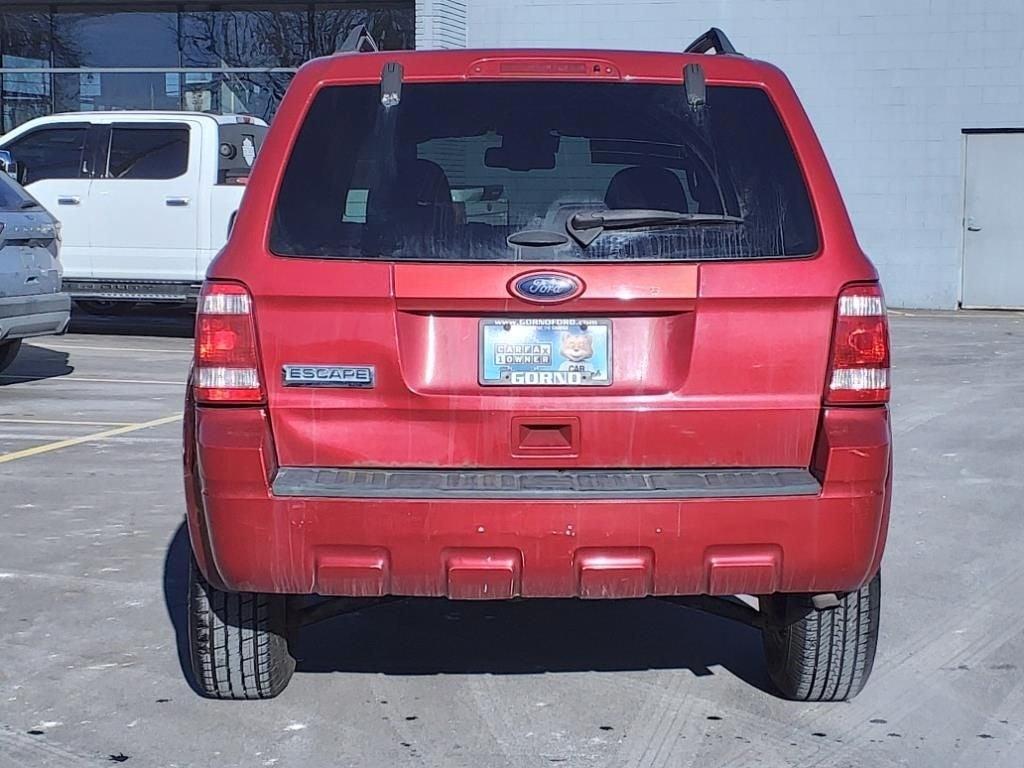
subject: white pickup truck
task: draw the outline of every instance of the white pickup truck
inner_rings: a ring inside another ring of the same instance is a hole
[[[195,299],[209,263],[225,241],[253,162],[268,128],[265,122],[248,116],[224,116],[199,113],[118,111],[53,115],[32,120],[0,137],[0,149],[7,149],[26,168],[25,188],[62,222],[63,287],[86,310],[124,309],[139,301],[180,302]]]

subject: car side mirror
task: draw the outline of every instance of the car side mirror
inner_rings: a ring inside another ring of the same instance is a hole
[[[0,150],[0,171],[9,174],[12,178],[16,178],[17,170],[17,165],[12,154],[9,150]]]

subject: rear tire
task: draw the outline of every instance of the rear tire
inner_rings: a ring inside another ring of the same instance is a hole
[[[0,343],[0,372],[2,372],[13,363],[21,348],[22,344],[22,339],[18,339]]]
[[[288,648],[287,603],[284,595],[226,592],[212,587],[201,574],[193,558],[190,563],[189,586],[189,632],[190,654],[195,681],[201,693],[210,698],[238,700],[274,698],[289,684],[296,664]]]
[[[868,680],[873,666],[879,631],[880,599],[881,595],[880,574],[876,574],[870,582],[860,589],[842,596],[836,608],[815,609],[809,597],[774,595],[762,599],[762,607],[766,620],[763,639],[770,677],[785,698],[802,701],[845,701],[857,695]]]

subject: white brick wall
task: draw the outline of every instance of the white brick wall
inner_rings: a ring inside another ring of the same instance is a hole
[[[467,24],[467,0],[416,0],[415,8],[416,24],[416,49],[434,49],[463,48],[467,46],[466,28]]]
[[[881,271],[890,302],[893,306],[953,308],[959,299],[962,213],[962,128],[1024,127],[1024,0],[556,0],[468,0],[468,45],[474,47],[572,46],[678,50],[711,25],[723,27],[741,52],[779,64],[792,79],[824,144],[863,245]]]

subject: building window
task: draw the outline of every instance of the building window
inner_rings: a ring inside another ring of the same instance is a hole
[[[31,119],[48,114],[52,111],[52,101],[50,76],[43,73],[24,73],[11,72],[0,75],[0,102],[2,109],[0,116],[0,133]]]
[[[100,8],[84,10],[80,6],[58,7],[52,17],[53,33],[53,66],[58,67],[179,67],[178,40],[178,14],[174,7],[142,11]]]
[[[182,108],[180,97],[167,89],[165,73],[118,73],[106,71],[85,71],[75,74],[60,73],[52,75],[54,112],[96,111],[122,109],[177,110]]]
[[[104,5],[4,6],[0,0],[0,133],[28,120],[55,111],[85,111],[119,109],[188,110],[249,113],[268,120],[273,116],[295,69],[310,58],[335,53],[353,27],[365,23],[383,49],[412,49],[415,45],[414,0],[361,0],[320,4],[296,2],[265,5],[227,0],[217,3],[178,2],[152,6]]]
[[[0,70],[4,70],[0,75],[0,132],[30,119],[50,113],[52,102],[50,80],[44,73],[14,72],[9,70],[48,67],[51,60],[51,47],[54,37],[51,33],[49,12],[41,8],[26,8],[15,11],[0,11]]]
[[[51,64],[51,45],[60,39],[51,28],[49,11],[44,7],[37,8],[14,8],[7,10],[0,10],[0,67],[11,68],[41,67]]]
[[[187,12],[182,15],[181,50],[183,67],[297,67],[310,58],[310,34],[308,9],[304,6],[290,7],[277,6],[272,8]]]

